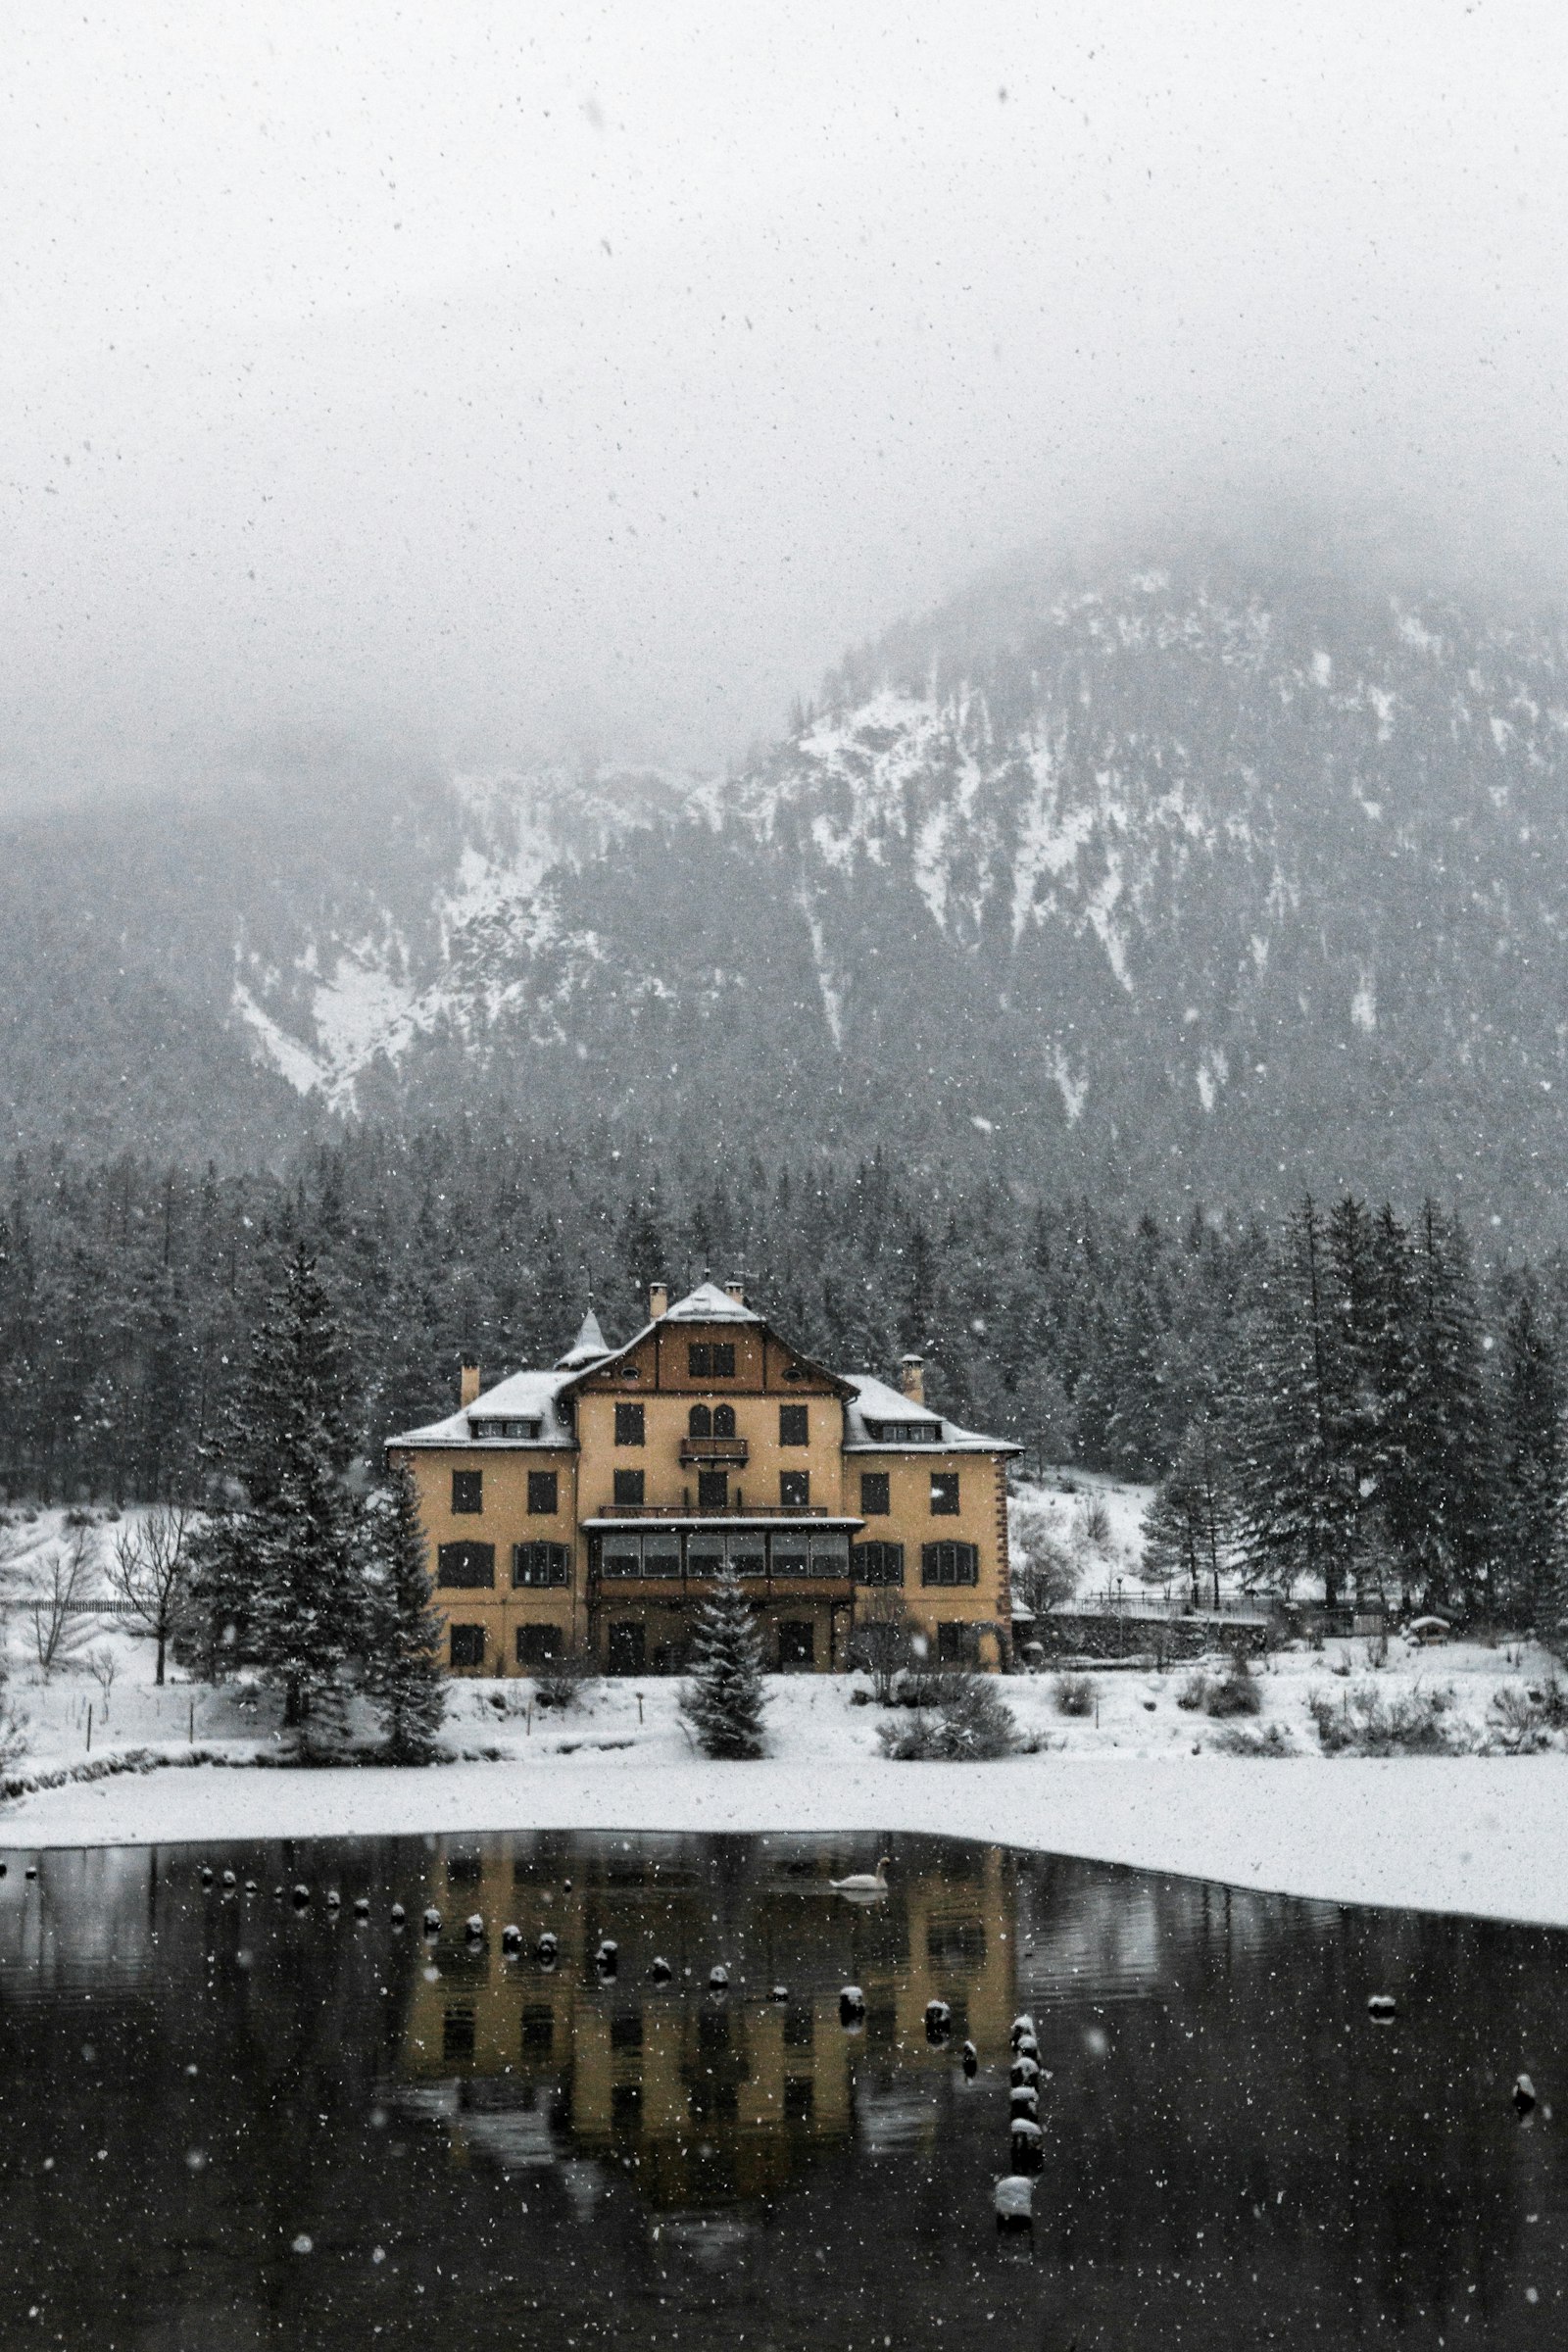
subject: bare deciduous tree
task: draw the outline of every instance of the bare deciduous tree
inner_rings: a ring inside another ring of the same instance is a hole
[[[71,1530],[62,1541],[49,1544],[39,1553],[29,1573],[29,1586],[24,1604],[24,1618],[41,1679],[47,1683],[54,1672],[75,1662],[94,1630],[83,1606],[96,1596],[99,1567],[97,1529],[87,1524]]]
[[[196,1516],[180,1503],[156,1508],[123,1524],[106,1565],[107,1578],[116,1596],[126,1603],[131,1620],[157,1642],[155,1685],[165,1684],[167,1650],[178,1618],[188,1583],[190,1543]]]
[[[912,1651],[906,1608],[902,1592],[891,1587],[874,1587],[859,1601],[851,1646],[852,1659],[871,1675],[876,1701],[884,1705],[890,1703],[895,1676],[910,1662]]]
[[[103,1700],[103,1717],[107,1724],[112,1690],[118,1677],[119,1662],[113,1650],[107,1647],[97,1647],[87,1653],[84,1662],[87,1670],[99,1687]]]

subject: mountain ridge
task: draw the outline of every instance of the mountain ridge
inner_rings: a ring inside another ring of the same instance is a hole
[[[16,1140],[263,1156],[338,1118],[437,1119],[491,1102],[564,1131],[590,1118],[657,1137],[707,1119],[718,1144],[756,1149],[780,1133],[831,1152],[886,1146],[914,1165],[956,1157],[1043,1191],[1066,1184],[1262,1204],[1303,1184],[1450,1192],[1534,1230],[1556,1230],[1568,990],[1568,645],[1560,625],[1344,582],[1140,565],[1100,584],[985,592],[848,659],[793,732],[729,779],[650,770],[409,771],[305,797],[259,789],[244,806],[124,816],[63,852],[70,828],[34,828],[7,862],[10,1020],[0,1041],[0,1096]],[[26,951],[68,928],[80,1021],[29,985]],[[139,1069],[116,1108],[115,1041]]]

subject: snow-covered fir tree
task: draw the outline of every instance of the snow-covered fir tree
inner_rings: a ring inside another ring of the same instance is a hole
[[[216,1676],[247,1666],[282,1693],[285,1726],[300,1729],[307,1747],[320,1747],[341,1733],[351,1671],[365,1652],[368,1611],[356,1509],[345,1476],[352,1449],[344,1395],[343,1348],[334,1312],[311,1255],[298,1246],[254,1337],[245,1385],[218,1446],[220,1480],[212,1520],[193,1551],[192,1611],[203,1621],[205,1653]]]
[[[1145,1518],[1144,1575],[1149,1582],[1178,1581],[1195,1606],[1209,1596],[1218,1607],[1221,1578],[1234,1541],[1235,1508],[1226,1474],[1223,1434],[1210,1416],[1202,1415],[1189,1427],[1171,1468],[1160,1482]]]
[[[762,1753],[761,1728],[765,1702],[760,1643],[753,1612],[738,1578],[727,1567],[697,1614],[693,1638],[690,1677],[682,1692],[681,1708],[706,1755],[722,1758],[756,1758]]]
[[[1542,1312],[1533,1277],[1520,1278],[1502,1337],[1500,1428],[1503,1505],[1495,1602],[1504,1618],[1514,1625],[1554,1631],[1562,1612],[1564,1558],[1564,1494],[1568,1471],[1564,1443],[1562,1386],[1556,1347]]]
[[[428,1761],[445,1712],[446,1684],[442,1666],[442,1620],[436,1606],[415,1485],[406,1469],[398,1469],[387,1488],[369,1499],[363,1519],[368,1576],[368,1618],[363,1688],[380,1714],[388,1761],[413,1764]]]
[[[1309,1197],[1291,1216],[1257,1287],[1236,1414],[1237,1446],[1236,1486],[1241,1551],[1251,1581],[1288,1592],[1303,1579],[1332,1606],[1339,1602],[1346,1561],[1353,1550],[1354,1504],[1349,1470],[1336,1444],[1340,1376],[1333,1286],[1334,1274],[1324,1218]]]

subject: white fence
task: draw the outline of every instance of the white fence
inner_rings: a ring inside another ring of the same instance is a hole
[[[1277,1613],[1268,1598],[1249,1593],[1222,1592],[1217,1608],[1210,1597],[1196,1605],[1186,1596],[1170,1596],[1124,1585],[1094,1592],[1080,1592],[1061,1605],[1063,1614],[1111,1614],[1131,1619],[1222,1618],[1254,1623],[1267,1623]]]

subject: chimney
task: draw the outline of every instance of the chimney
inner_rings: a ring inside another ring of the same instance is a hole
[[[481,1372],[479,1362],[466,1357],[461,1367],[460,1407],[466,1408],[474,1402],[480,1394],[481,1384]]]
[[[650,1290],[650,1316],[652,1320],[659,1320],[668,1312],[668,1291],[667,1284],[663,1282],[652,1283]]]
[[[731,1278],[723,1286],[727,1296],[738,1305],[745,1305],[745,1285],[740,1279]]]
[[[915,1354],[906,1354],[899,1361],[900,1386],[903,1396],[912,1403],[924,1405],[923,1359]]]

